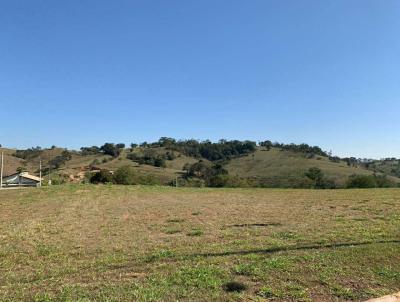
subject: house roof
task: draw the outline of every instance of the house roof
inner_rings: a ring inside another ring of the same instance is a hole
[[[31,175],[27,172],[23,172],[21,173],[16,173],[3,177],[5,178],[18,175],[23,178],[29,179],[32,180],[39,182],[40,182],[41,178],[33,175]]]

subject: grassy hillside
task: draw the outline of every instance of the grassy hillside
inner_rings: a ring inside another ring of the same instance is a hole
[[[0,191],[0,301],[11,301],[315,301],[319,302],[359,301],[398,291],[400,282],[400,208],[399,189],[336,190],[226,189],[208,189],[126,186],[66,185],[34,189]],[[228,284],[234,281],[244,285],[244,290],[230,293]]]
[[[378,161],[374,161],[370,163],[365,164],[365,167],[369,170],[387,174],[387,175],[391,175],[396,177],[400,177],[400,160],[396,159],[383,159]]]
[[[305,172],[312,167],[317,167],[321,169],[325,176],[340,186],[344,185],[348,177],[353,174],[366,175],[371,175],[375,172],[388,174],[390,179],[395,182],[400,182],[399,178],[393,176],[394,169],[399,167],[398,162],[377,162],[368,166],[361,165],[357,167],[349,166],[344,161],[334,162],[327,157],[318,155],[311,157],[303,153],[290,151],[282,151],[277,148],[272,148],[268,151],[263,147],[258,147],[254,153],[233,158],[222,162],[223,166],[231,176],[236,176],[242,179],[248,179],[252,182],[268,187],[310,187],[310,180],[305,176]],[[140,164],[126,157],[133,151],[129,149],[122,149],[118,157],[114,157],[100,153],[88,155],[83,155],[79,152],[71,152],[71,158],[57,169],[52,169],[52,179],[79,182],[90,166],[114,171],[123,166],[131,166],[138,175],[152,176],[159,184],[168,184],[177,177],[182,177],[183,173],[182,168],[187,163],[192,164],[198,162],[199,158],[189,157],[178,151],[173,151],[175,157],[171,160],[165,160],[166,167],[162,168],[146,164]],[[25,159],[13,157],[15,150],[3,149],[6,155],[5,162],[5,175],[15,172],[17,168],[22,166],[35,175],[38,171],[41,158],[43,170],[48,171],[50,160],[60,155],[65,149],[55,148],[53,149],[46,149]],[[134,154],[141,155],[151,151],[151,153],[161,155],[170,151],[162,147],[143,148],[139,147],[133,150]],[[207,159],[201,159],[207,163],[213,165]]]
[[[313,158],[307,158],[304,154],[287,151],[281,151],[273,147],[269,152],[264,148],[259,148],[255,153],[247,156],[232,159],[226,166],[230,174],[242,177],[248,177],[264,181],[266,185],[289,187],[304,183],[308,181],[304,174],[310,167],[317,167],[321,169],[328,178],[334,179],[337,183],[342,184],[351,174],[361,174],[372,175],[374,172],[361,167],[349,167],[344,161],[336,162],[330,161],[328,157],[317,156]],[[391,179],[398,181],[397,177]]]
[[[18,167],[22,166],[24,161],[21,159],[14,157],[13,155],[15,151],[16,150],[4,148],[0,148],[0,152],[3,152],[4,154],[4,174],[5,176],[8,175],[15,173]]]

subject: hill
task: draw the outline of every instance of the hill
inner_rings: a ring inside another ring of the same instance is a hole
[[[315,167],[321,169],[326,176],[342,186],[349,176],[356,174],[359,175],[373,175],[373,171],[369,170],[362,166],[349,166],[344,160],[330,160],[329,157],[319,156],[315,156],[309,159],[306,154],[288,151],[282,151],[277,148],[272,148],[268,151],[261,147],[256,150],[253,154],[237,158],[230,160],[226,167],[230,174],[257,180],[261,182],[264,186],[277,187],[300,187],[309,181],[305,175],[306,170]],[[398,183],[399,179],[391,176],[390,179]]]
[[[92,171],[105,170],[114,171],[123,166],[130,166],[136,174],[146,179],[145,183],[160,184],[169,184],[179,179],[179,185],[199,185],[210,183],[209,179],[216,176],[221,177],[211,186],[251,186],[274,187],[313,187],[313,181],[305,175],[309,169],[316,168],[320,170],[324,178],[336,187],[344,187],[350,175],[387,175],[387,180],[392,183],[400,183],[398,169],[400,165],[398,160],[394,159],[378,161],[361,162],[355,159],[342,159],[330,156],[317,147],[312,147],[305,144],[300,145],[268,144],[263,143],[258,146],[254,143],[247,141],[222,141],[218,143],[190,141],[177,142],[168,138],[162,138],[158,142],[150,144],[135,145],[131,149],[109,143],[109,148],[89,147],[78,151],[55,148],[48,149],[32,148],[25,150],[1,149],[5,154],[5,175],[13,173],[18,169],[22,169],[38,175],[40,161],[45,179],[51,178],[53,183],[76,182],[83,182]],[[196,171],[188,171],[195,163],[199,163]]]

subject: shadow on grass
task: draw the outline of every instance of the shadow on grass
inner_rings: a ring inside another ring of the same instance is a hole
[[[395,239],[391,240],[380,240],[376,241],[356,242],[346,242],[326,244],[314,244],[298,245],[281,247],[277,247],[265,249],[259,249],[240,251],[231,251],[216,253],[205,253],[193,254],[190,256],[199,257],[214,257],[236,255],[261,254],[270,254],[285,251],[308,250],[330,248],[353,247],[380,244],[400,243],[400,239]]]
[[[238,224],[228,225],[225,227],[260,227],[277,226],[281,226],[281,224],[279,223],[254,223],[252,224]]]

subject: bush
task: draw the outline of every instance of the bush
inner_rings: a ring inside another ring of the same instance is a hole
[[[117,184],[126,185],[130,185],[135,184],[137,183],[135,173],[133,168],[128,166],[124,166],[119,168],[115,171],[113,178],[115,183]]]
[[[154,161],[154,166],[157,167],[161,167],[165,168],[166,166],[165,160],[163,158],[157,157],[159,158],[155,158]]]
[[[396,183],[388,179],[386,175],[376,175],[375,178],[376,182],[378,187],[383,188],[396,187]]]
[[[138,179],[138,184],[145,185],[160,185],[161,183],[159,179],[152,175],[143,175],[145,176],[140,176]]]
[[[208,181],[207,185],[211,187],[229,187],[233,188],[240,187],[249,187],[248,183],[244,180],[236,176],[230,176],[226,174],[219,174],[215,176],[214,176]]]
[[[349,177],[346,186],[348,188],[373,188],[377,187],[377,184],[376,179],[374,176],[370,175],[353,175]]]
[[[89,155],[93,155],[101,153],[101,152],[100,148],[96,146],[91,146],[93,147],[82,147],[80,148],[81,152],[82,155],[84,156]]]
[[[95,184],[104,183],[112,183],[113,181],[113,176],[109,171],[105,170],[101,170],[101,171],[94,173],[90,178],[90,182]]]
[[[158,154],[155,150],[151,149],[150,149],[143,151],[143,154],[139,154],[135,153],[132,152],[127,155],[127,158],[131,160],[140,164],[144,164],[153,166],[158,167],[166,167],[165,159],[167,159],[167,155],[165,154]]]

